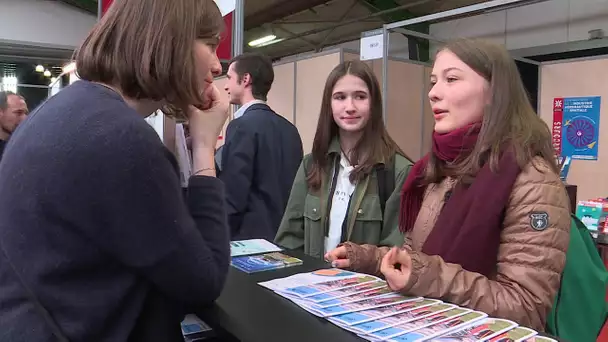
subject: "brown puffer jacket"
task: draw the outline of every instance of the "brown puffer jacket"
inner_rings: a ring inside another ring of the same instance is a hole
[[[428,236],[443,205],[446,192],[454,186],[454,181],[450,179],[428,187],[414,228],[405,240],[405,246],[412,258],[412,274],[403,292],[412,295],[436,298],[484,312],[494,317],[509,319],[539,331],[544,331],[546,318],[560,284],[560,275],[564,267],[566,251],[569,243],[570,213],[568,197],[562,182],[543,159],[537,158],[522,171],[515,182],[505,215],[499,250],[496,274],[488,278],[480,274],[464,270],[460,265],[445,263],[440,256],[429,256],[420,252],[425,241]],[[345,243],[353,270],[380,276],[380,263],[389,248]],[[535,229],[531,220],[539,218],[532,213],[546,213],[547,224]]]

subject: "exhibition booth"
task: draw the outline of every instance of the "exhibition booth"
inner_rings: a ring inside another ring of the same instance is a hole
[[[268,103],[274,110],[294,124],[299,130],[303,143],[305,153],[310,153],[317,124],[325,82],[332,69],[342,61],[359,59],[359,54],[342,48],[280,61],[274,65],[275,79],[268,97]],[[416,160],[428,150],[433,122],[430,108],[427,101],[429,65],[404,59],[388,58],[388,68],[385,122],[392,137],[408,156]],[[367,61],[382,83],[382,60]],[[223,90],[225,77],[216,79],[216,84]]]
[[[275,81],[268,97],[268,103],[275,111],[296,125],[302,138],[305,153],[310,153],[319,114],[323,89],[327,77],[335,65],[345,60],[359,59],[358,54],[344,49],[338,49],[279,62],[274,66]],[[390,135],[411,158],[418,159],[429,150],[433,123],[433,119],[428,100],[429,77],[431,66],[423,63],[388,57],[387,62],[386,98],[385,121]],[[554,98],[602,97],[608,91],[602,85],[608,74],[608,56],[599,56],[591,58],[539,63],[538,110],[539,114],[552,129],[554,120]],[[581,143],[594,144],[591,148],[570,146],[569,153],[574,153],[567,182],[578,185],[578,197],[582,199],[605,197],[608,192],[608,180],[600,176],[608,165],[608,150],[602,150],[599,146],[608,142],[598,134],[608,123],[588,116],[592,124],[581,123],[588,131],[586,136],[579,139]],[[371,65],[379,80],[383,84],[383,58],[366,62]],[[599,113],[604,112],[608,104],[604,101],[595,101],[600,106],[592,109]],[[556,144],[568,144],[566,127],[561,141],[556,141]],[[225,77],[216,79],[217,86],[223,89]],[[578,134],[576,128],[572,134]]]

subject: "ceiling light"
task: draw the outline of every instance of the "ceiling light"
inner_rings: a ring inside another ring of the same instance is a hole
[[[57,78],[56,77],[52,77],[50,81],[52,82],[50,83],[53,83],[57,81]]]
[[[18,80],[16,77],[12,76],[6,76],[1,79],[0,86],[0,90],[9,91],[14,92],[12,93],[17,93],[17,90]]]
[[[35,71],[40,73],[44,72],[45,69],[44,66],[40,65],[38,65],[35,67]]]
[[[276,40],[277,37],[276,36],[271,34],[251,41],[248,44],[249,46],[254,47],[266,45],[275,40]]]
[[[256,46],[257,47],[261,47],[277,43],[285,39],[283,38],[278,38],[264,43],[262,43]]]
[[[45,77],[49,77],[51,76],[51,72],[49,70],[45,70],[43,74]]]

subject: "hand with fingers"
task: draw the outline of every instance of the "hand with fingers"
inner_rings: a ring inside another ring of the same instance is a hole
[[[326,253],[324,257],[326,261],[331,263],[332,267],[341,268],[351,268],[351,262],[348,258],[347,254],[347,250],[345,246],[340,246]]]
[[[412,265],[411,257],[407,250],[395,247],[394,247],[385,255],[381,263],[381,272],[384,276],[390,288],[395,291],[399,291],[406,287],[409,281],[411,275]]]
[[[215,162],[215,151],[218,137],[228,116],[228,112],[229,102],[226,96],[221,93],[215,84],[211,84],[205,89],[204,93],[205,103],[199,107],[192,106],[188,109],[189,129],[191,139],[191,143],[193,163],[193,175],[216,177]]]
[[[188,114],[190,134],[192,141],[193,147],[200,146],[214,149],[217,143],[217,139],[221,131],[228,116],[228,112],[229,102],[226,95],[219,91],[215,84],[212,84],[205,89],[204,93],[205,103],[198,108],[194,106],[190,106]]]

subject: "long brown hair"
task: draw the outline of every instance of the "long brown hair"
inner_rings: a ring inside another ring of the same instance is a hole
[[[470,184],[479,170],[488,162],[491,169],[496,170],[502,152],[507,148],[512,148],[518,165],[523,168],[537,156],[544,158],[553,171],[559,173],[552,144],[551,131],[533,109],[515,63],[505,48],[501,45],[479,39],[457,39],[446,44],[439,52],[448,50],[490,83],[490,104],[486,107],[477,141],[471,153],[453,165],[441,161],[431,152],[423,181],[426,184],[438,182],[446,176],[456,177],[465,184]]]
[[[194,53],[194,44],[197,39],[207,39],[211,42],[218,40],[224,25],[220,11],[213,0],[116,0],[111,6],[108,11],[88,35],[75,54],[78,75],[81,79],[117,86],[125,96],[137,99],[164,100],[169,104],[180,109],[187,109],[189,105],[204,104]]]
[[[339,136],[339,128],[334,119],[331,104],[334,87],[339,80],[346,75],[350,75],[360,78],[367,86],[370,97],[370,118],[363,130],[362,136],[354,147],[350,158],[351,164],[356,165],[350,176],[351,182],[356,183],[371,173],[374,167],[381,161],[387,162],[393,158],[396,153],[401,155],[406,156],[389,135],[383,121],[382,97],[379,83],[371,68],[362,61],[347,61],[341,63],[332,70],[325,83],[318,122],[312,149],[312,165],[307,178],[309,187],[313,189],[320,189],[323,174],[332,160],[327,157],[328,150],[334,138]]]

